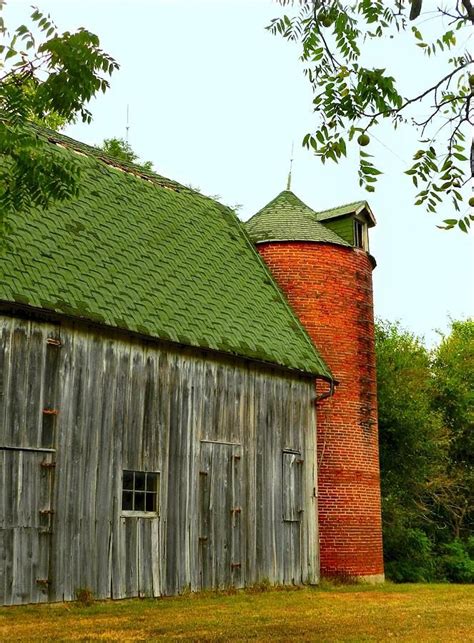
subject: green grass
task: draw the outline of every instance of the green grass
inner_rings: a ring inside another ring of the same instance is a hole
[[[252,640],[371,641],[375,640],[434,641],[474,641],[474,585],[429,584],[366,586],[361,585],[341,586],[324,583],[319,588],[277,588],[263,591],[258,589],[226,593],[202,593],[170,598],[95,602],[87,607],[74,603],[0,608],[0,640],[155,640],[159,639],[206,640]]]

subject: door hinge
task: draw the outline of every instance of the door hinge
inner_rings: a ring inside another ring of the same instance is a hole
[[[46,415],[58,415],[59,411],[60,410],[48,408],[44,408],[43,410],[43,414]]]
[[[56,467],[56,462],[50,462],[43,460],[40,464],[40,465],[42,468],[51,469]]]
[[[53,337],[49,337],[46,339],[46,343],[53,346],[60,347],[62,346],[62,344],[61,340]]]

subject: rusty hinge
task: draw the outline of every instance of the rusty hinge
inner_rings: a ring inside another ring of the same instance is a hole
[[[53,509],[49,508],[47,509],[43,509],[39,510],[40,515],[52,515],[55,513]]]
[[[38,578],[37,580],[36,578],[36,583],[41,585],[45,585],[48,586],[51,582],[49,578],[44,579]]]
[[[236,513],[241,513],[242,510],[241,507],[235,507],[237,508],[233,508],[229,511],[232,513],[238,514]]]
[[[242,566],[240,562],[238,563],[231,563],[231,569],[241,568],[241,566]]]
[[[302,465],[303,463],[304,465],[304,459],[298,459],[297,461],[296,459],[296,464]]]
[[[40,465],[42,468],[51,469],[56,467],[56,462],[50,462],[43,460],[40,464]]]
[[[44,415],[58,415],[59,411],[59,410],[56,409],[44,408],[42,412],[43,412]]]
[[[233,456],[234,460],[240,460],[241,458],[241,456],[239,455],[235,455]]]
[[[206,471],[199,471],[199,475],[206,476],[208,475],[208,472]]]
[[[199,537],[199,541],[202,542],[206,542],[208,539],[208,537]]]
[[[59,347],[63,346],[61,340],[52,337],[48,337],[46,340],[46,344],[54,346]]]

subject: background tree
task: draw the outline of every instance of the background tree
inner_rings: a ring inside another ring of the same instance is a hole
[[[474,320],[453,323],[451,333],[443,339],[439,347],[429,352],[420,339],[395,324],[380,321],[376,328],[376,345],[384,554],[387,577],[397,581],[451,580],[458,582],[474,582],[473,486],[473,424],[474,404],[472,384],[474,380]]]
[[[313,89],[313,103],[316,120],[315,132],[304,135],[303,145],[313,150],[323,163],[327,160],[338,162],[347,152],[348,145],[357,142],[359,149],[359,183],[369,192],[374,191],[377,178],[381,173],[366,150],[370,142],[370,134],[379,123],[389,121],[395,129],[404,124],[417,128],[420,147],[413,152],[413,164],[406,172],[418,190],[416,205],[424,204],[429,212],[435,212],[443,199],[449,198],[458,216],[444,220],[444,229],[457,225],[466,232],[474,218],[466,206],[460,189],[473,173],[474,152],[471,146],[471,163],[469,167],[470,130],[474,122],[474,87],[473,58],[468,50],[457,53],[460,38],[467,40],[474,21],[474,8],[470,0],[456,0],[446,3],[447,8],[428,6],[430,18],[438,18],[438,34],[431,42],[425,39],[418,25],[423,15],[423,0],[399,0],[391,4],[380,0],[360,0],[350,3],[339,0],[278,0],[281,5],[300,5],[296,15],[275,18],[268,27],[271,32],[301,44],[304,71]],[[424,86],[420,81],[420,89],[414,96],[404,96],[399,90],[397,81],[388,69],[374,67],[367,62],[366,41],[395,37],[406,30],[411,31],[416,46],[427,56],[448,53],[447,70],[433,85]],[[421,106],[426,110],[426,117],[418,118],[414,109]],[[443,26],[447,19],[449,28]],[[472,197],[468,205],[474,205]]]
[[[434,385],[434,406],[442,416],[449,438],[448,459],[446,475],[447,483],[439,492],[438,502],[439,508],[439,518],[447,523],[452,536],[457,539],[474,535],[474,320],[453,321],[450,334],[443,337],[439,346],[435,352],[433,365]]]
[[[429,580],[433,575],[432,544],[426,532],[430,522],[434,518],[431,497],[433,484],[438,485],[444,466],[446,439],[440,414],[432,408],[432,379],[430,369],[430,355],[419,339],[396,324],[381,321],[376,328],[377,375],[382,499],[384,554],[387,575],[395,581],[418,581]]]
[[[134,164],[146,171],[153,171],[153,165],[151,161],[147,161],[143,163],[138,162],[139,157],[133,150],[128,142],[120,138],[111,138],[109,139],[105,139],[102,144],[98,148],[105,152],[109,156],[125,162]]]
[[[105,75],[110,75],[119,65],[101,49],[98,37],[85,29],[60,34],[51,19],[35,8],[31,15],[32,27],[21,25],[10,33],[6,28],[1,13],[3,2],[0,7],[0,31],[4,44],[0,44],[0,152],[2,160],[0,167],[0,238],[2,238],[7,215],[20,212],[34,205],[46,207],[53,201],[68,199],[78,192],[78,164],[53,148],[31,124],[32,122],[60,126],[78,117],[88,123],[92,118],[86,104],[99,91],[106,91],[109,85]]]

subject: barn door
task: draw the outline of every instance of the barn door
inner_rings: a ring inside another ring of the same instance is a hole
[[[2,447],[0,451],[0,604],[17,604],[47,601],[50,581],[49,566],[52,526],[52,510],[51,506],[54,469],[54,452],[50,450],[10,448]]]
[[[282,517],[283,523],[282,527],[283,549],[285,553],[283,561],[283,583],[288,584],[299,584],[303,581],[301,571],[301,524],[303,509],[303,471],[304,461],[299,450],[285,449],[282,455]]]
[[[219,442],[201,441],[201,449],[199,479],[199,512],[200,516],[199,537],[200,580],[202,588],[224,588],[232,586],[239,587],[243,585],[242,535],[241,477],[241,445]]]

